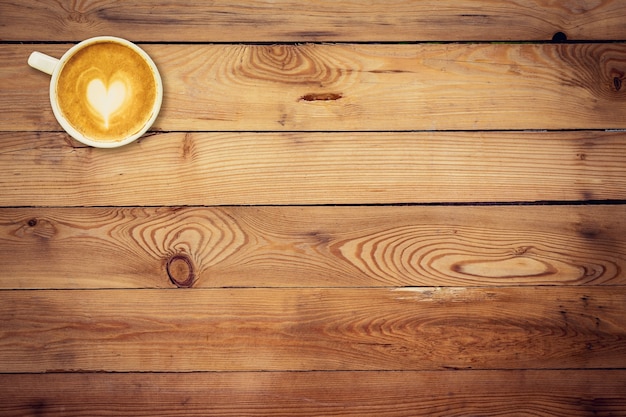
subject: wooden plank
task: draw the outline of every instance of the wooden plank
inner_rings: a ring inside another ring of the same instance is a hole
[[[5,291],[0,309],[3,320],[0,341],[0,373],[65,371],[149,371],[376,370],[501,369],[563,369],[622,368],[626,352],[626,293],[623,289],[592,287],[509,287],[478,288],[407,287],[384,289],[302,289],[132,290],[71,290]]]
[[[626,132],[407,132],[385,133],[173,133],[153,135],[131,145],[112,150],[81,147],[68,140],[65,134],[0,132],[0,206],[153,206],[168,205],[333,204],[554,201],[626,200]]]
[[[199,288],[240,287],[317,287],[563,285],[626,285],[626,223],[626,205],[603,205],[599,206],[457,207],[235,207],[209,208],[40,208],[0,209],[0,289],[146,288],[184,286]]]
[[[588,371],[577,370],[557,371],[532,371],[475,371],[395,372],[276,372],[145,374],[93,374],[0,375],[0,414],[6,417],[27,415],[100,416],[186,416],[191,415],[216,416],[257,416],[280,415],[305,416],[375,416],[379,417],[477,415],[526,415],[559,417],[582,416],[614,416],[626,414],[626,370]]]
[[[0,39],[17,41],[78,40],[101,34],[114,34],[141,41],[246,42],[317,41],[371,41],[550,40],[556,32],[564,32],[569,39],[624,39],[626,15],[626,9],[620,0],[577,1],[521,0],[503,2],[495,0],[378,0],[343,2],[328,0],[301,1],[293,0],[260,1],[256,0],[225,1],[144,1],[132,4],[124,1],[90,2],[42,2],[34,0],[4,0],[0,9],[2,20]]]
[[[606,44],[456,44],[352,45],[348,44],[252,45],[151,44],[143,46],[153,56],[163,75],[166,92],[162,111],[155,124],[156,131],[311,131],[557,129],[626,129],[626,43]],[[2,91],[0,131],[59,130],[48,103],[48,76],[26,66],[27,57],[33,49],[57,56],[71,45],[0,45],[0,83]]]

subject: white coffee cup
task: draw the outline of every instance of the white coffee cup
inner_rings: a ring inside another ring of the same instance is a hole
[[[78,141],[90,146],[104,148],[110,148],[122,146],[132,142],[144,135],[152,125],[159,113],[163,96],[163,87],[161,77],[155,64],[148,54],[134,43],[121,38],[109,36],[99,36],[82,41],[66,51],[60,59],[55,58],[39,52],[33,52],[28,59],[28,63],[31,67],[51,75],[51,79],[49,92],[52,109],[57,120],[65,131]],[[57,83],[67,61],[79,51],[88,46],[98,43],[107,43],[118,43],[131,49],[142,58],[149,67],[153,76],[156,89],[156,95],[152,105],[151,114],[148,120],[137,130],[125,137],[114,140],[98,140],[88,136],[80,131],[70,123],[61,110],[57,93]]]

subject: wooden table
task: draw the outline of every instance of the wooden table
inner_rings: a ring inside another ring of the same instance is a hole
[[[499,415],[626,416],[626,4],[620,0],[491,0],[251,1],[45,2],[23,0],[0,3],[0,416],[344,415],[405,416]],[[164,78],[165,94],[162,112],[149,135],[130,145],[114,150],[86,148],[63,133],[53,117],[47,94],[49,77],[26,66],[27,56],[35,49],[58,57],[74,43],[96,35],[118,35],[140,44],[154,58]]]

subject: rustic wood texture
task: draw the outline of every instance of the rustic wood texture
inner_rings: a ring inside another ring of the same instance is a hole
[[[623,232],[626,210],[622,205],[586,206],[476,207],[321,207],[131,208],[49,208],[0,209],[0,264],[4,265],[0,285],[3,289],[162,288],[189,286],[196,288],[242,287],[376,287],[407,286],[590,285],[626,286],[626,237]]]
[[[0,416],[326,415],[331,416],[626,416],[626,6],[622,0],[415,0],[67,1],[9,1],[0,3]],[[88,148],[69,138],[53,118],[48,97],[49,77],[26,66],[33,49],[58,57],[76,41],[98,35],[117,35],[139,43],[154,58],[164,78],[164,107],[149,135],[119,150]]]
[[[364,288],[314,288],[175,290],[71,290],[9,291],[4,294],[0,312],[3,322],[0,343],[0,368],[5,372],[99,371],[252,371],[502,369],[587,369],[623,367],[626,350],[626,294],[623,287],[608,290],[595,287],[515,287],[461,288],[404,287],[372,289]]]
[[[563,417],[580,416],[619,416],[626,412],[623,389],[626,384],[626,371],[499,371],[375,372],[272,372],[105,374],[100,373],[25,375],[0,375],[3,389],[0,393],[0,414],[6,417],[30,415],[60,415],[68,417],[89,415],[108,416],[266,416],[275,415],[314,416],[325,415],[393,417],[422,415],[446,417],[454,416],[523,415]]]
[[[532,129],[626,129],[626,44],[519,44],[319,45],[144,45],[163,73],[165,93],[163,107],[153,129],[167,131],[314,131]],[[61,130],[48,107],[48,77],[24,66],[32,49],[59,57],[70,45],[3,45],[0,49],[0,80],[12,94],[0,103],[0,111],[7,116],[0,120],[0,130]]]
[[[512,0],[505,3],[496,0],[363,0],[344,2],[329,0],[246,0],[234,2],[228,0],[210,1],[164,1],[154,0],[131,3],[124,1],[59,2],[28,0],[4,0],[0,6],[0,40],[31,41],[52,40],[59,41],[78,40],[105,33],[116,33],[136,41],[243,42],[360,41],[395,41],[551,40],[555,33],[562,32],[570,39],[579,40],[625,39],[626,25],[626,8],[621,0],[562,0],[557,2],[548,0]]]
[[[403,132],[337,133],[218,133],[184,132],[153,135],[131,145],[113,150],[88,148],[68,140],[68,136],[60,133],[0,132],[3,150],[0,154],[0,204],[4,206],[59,206],[216,205],[355,204],[618,200],[626,199],[626,132]]]

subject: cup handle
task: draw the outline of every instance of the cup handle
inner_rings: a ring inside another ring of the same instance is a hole
[[[32,52],[28,60],[28,63],[31,67],[48,74],[51,75],[58,64],[60,60],[55,58],[36,51]]]

